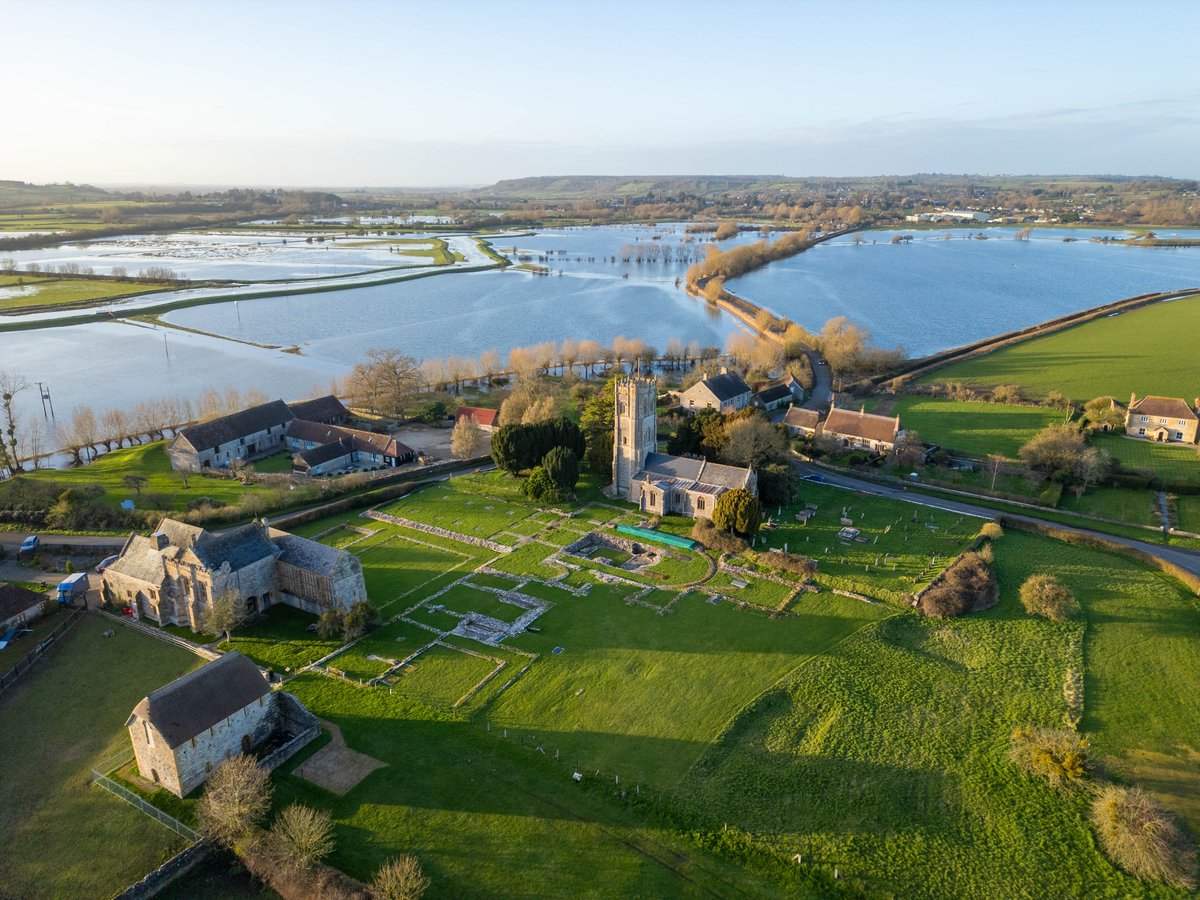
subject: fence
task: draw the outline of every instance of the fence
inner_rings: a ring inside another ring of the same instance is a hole
[[[193,843],[199,840],[199,835],[191,828],[160,810],[146,801],[141,797],[96,770],[91,770],[93,783],[104,788],[132,805],[144,813]]]
[[[77,609],[69,614],[68,618],[57,626],[45,637],[8,672],[0,677],[0,696],[14,685],[48,650],[58,639],[82,617],[85,611]]]

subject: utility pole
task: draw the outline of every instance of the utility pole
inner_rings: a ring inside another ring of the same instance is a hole
[[[49,387],[42,382],[37,382],[39,390],[39,394],[42,404],[44,417],[50,418],[54,418],[54,413]],[[49,404],[49,413],[47,416],[47,404]]]

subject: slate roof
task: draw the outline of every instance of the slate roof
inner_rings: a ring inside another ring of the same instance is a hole
[[[820,425],[821,417],[819,411],[796,407],[792,407],[786,413],[783,420],[784,425],[794,428],[814,430]]]
[[[650,453],[647,457],[644,467],[635,477],[636,481],[666,482],[676,487],[706,493],[719,493],[725,490],[746,487],[751,473],[749,469],[713,463],[707,461],[655,453]]]
[[[331,575],[348,551],[332,547],[276,529],[270,529],[269,534],[273,543],[282,551],[278,561],[325,576]]]
[[[0,582],[0,621],[6,620],[27,611],[27,610],[40,604],[46,600],[46,596],[17,585]]]
[[[262,528],[253,522],[220,535],[205,534],[191,549],[205,567],[211,570],[219,569],[224,563],[228,562],[232,571],[237,571],[261,560],[275,555],[275,548],[267,538]]]
[[[498,426],[499,411],[495,409],[491,409],[465,405],[459,407],[455,416],[456,421],[466,416],[470,416],[479,426],[486,427],[493,427]]]
[[[1172,398],[1149,395],[1131,403],[1128,411],[1130,415],[1142,415],[1179,420],[1197,420],[1197,415],[1182,398]]]
[[[354,450],[361,452],[371,452],[400,459],[415,453],[412,449],[389,435],[369,432],[338,426],[297,419],[292,421],[288,429],[288,436],[297,440],[314,443],[319,446],[348,439],[352,442]]]
[[[260,431],[289,422],[295,417],[283,400],[275,400],[205,422],[183,428],[177,433],[186,439],[196,451],[208,450]]]
[[[751,389],[742,377],[734,373],[722,373],[703,380],[701,383],[722,403],[737,396],[750,393]]]
[[[298,452],[294,457],[300,460],[309,468],[341,458],[350,456],[353,451],[352,442],[348,439],[344,439]]]
[[[255,664],[237,651],[232,651],[146,696],[135,708],[126,725],[132,724],[135,718],[146,721],[153,725],[172,750],[271,692],[269,686]]]
[[[756,398],[764,404],[793,399],[793,394],[791,389],[785,384],[778,384],[763,389],[756,394]]]
[[[861,410],[857,411],[835,407],[831,410],[822,427],[824,433],[859,438],[872,441],[894,443],[900,429],[899,417],[889,417],[866,413]]]
[[[327,395],[322,397],[287,404],[295,418],[314,422],[327,423],[344,421],[349,415],[348,410],[335,395]]]
[[[161,585],[165,577],[165,568],[163,562],[163,554],[157,547],[154,539],[134,534],[127,540],[119,558],[106,569],[106,574],[111,572],[154,585]]]

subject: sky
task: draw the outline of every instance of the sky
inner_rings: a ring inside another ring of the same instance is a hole
[[[498,179],[555,174],[762,174],[830,176],[943,172],[983,174],[1133,174],[1200,178],[1200,3],[1025,0],[758,2],[622,2],[426,0],[422,2],[211,0],[164,2],[0,0],[0,82],[6,115],[0,137],[0,179],[107,184],[350,186],[440,186],[490,184]]]

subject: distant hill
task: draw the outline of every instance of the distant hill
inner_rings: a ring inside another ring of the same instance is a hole
[[[13,180],[0,180],[0,208],[10,209],[15,208],[98,201],[113,199],[113,195],[106,191],[90,185],[77,185],[69,183],[42,185],[35,185]]]
[[[569,200],[636,197],[644,197],[649,194],[709,196],[744,191],[778,190],[791,184],[802,185],[804,180],[774,175],[658,176],[543,176],[502,180],[491,186],[469,192],[478,196],[522,198],[544,200],[558,199]]]

